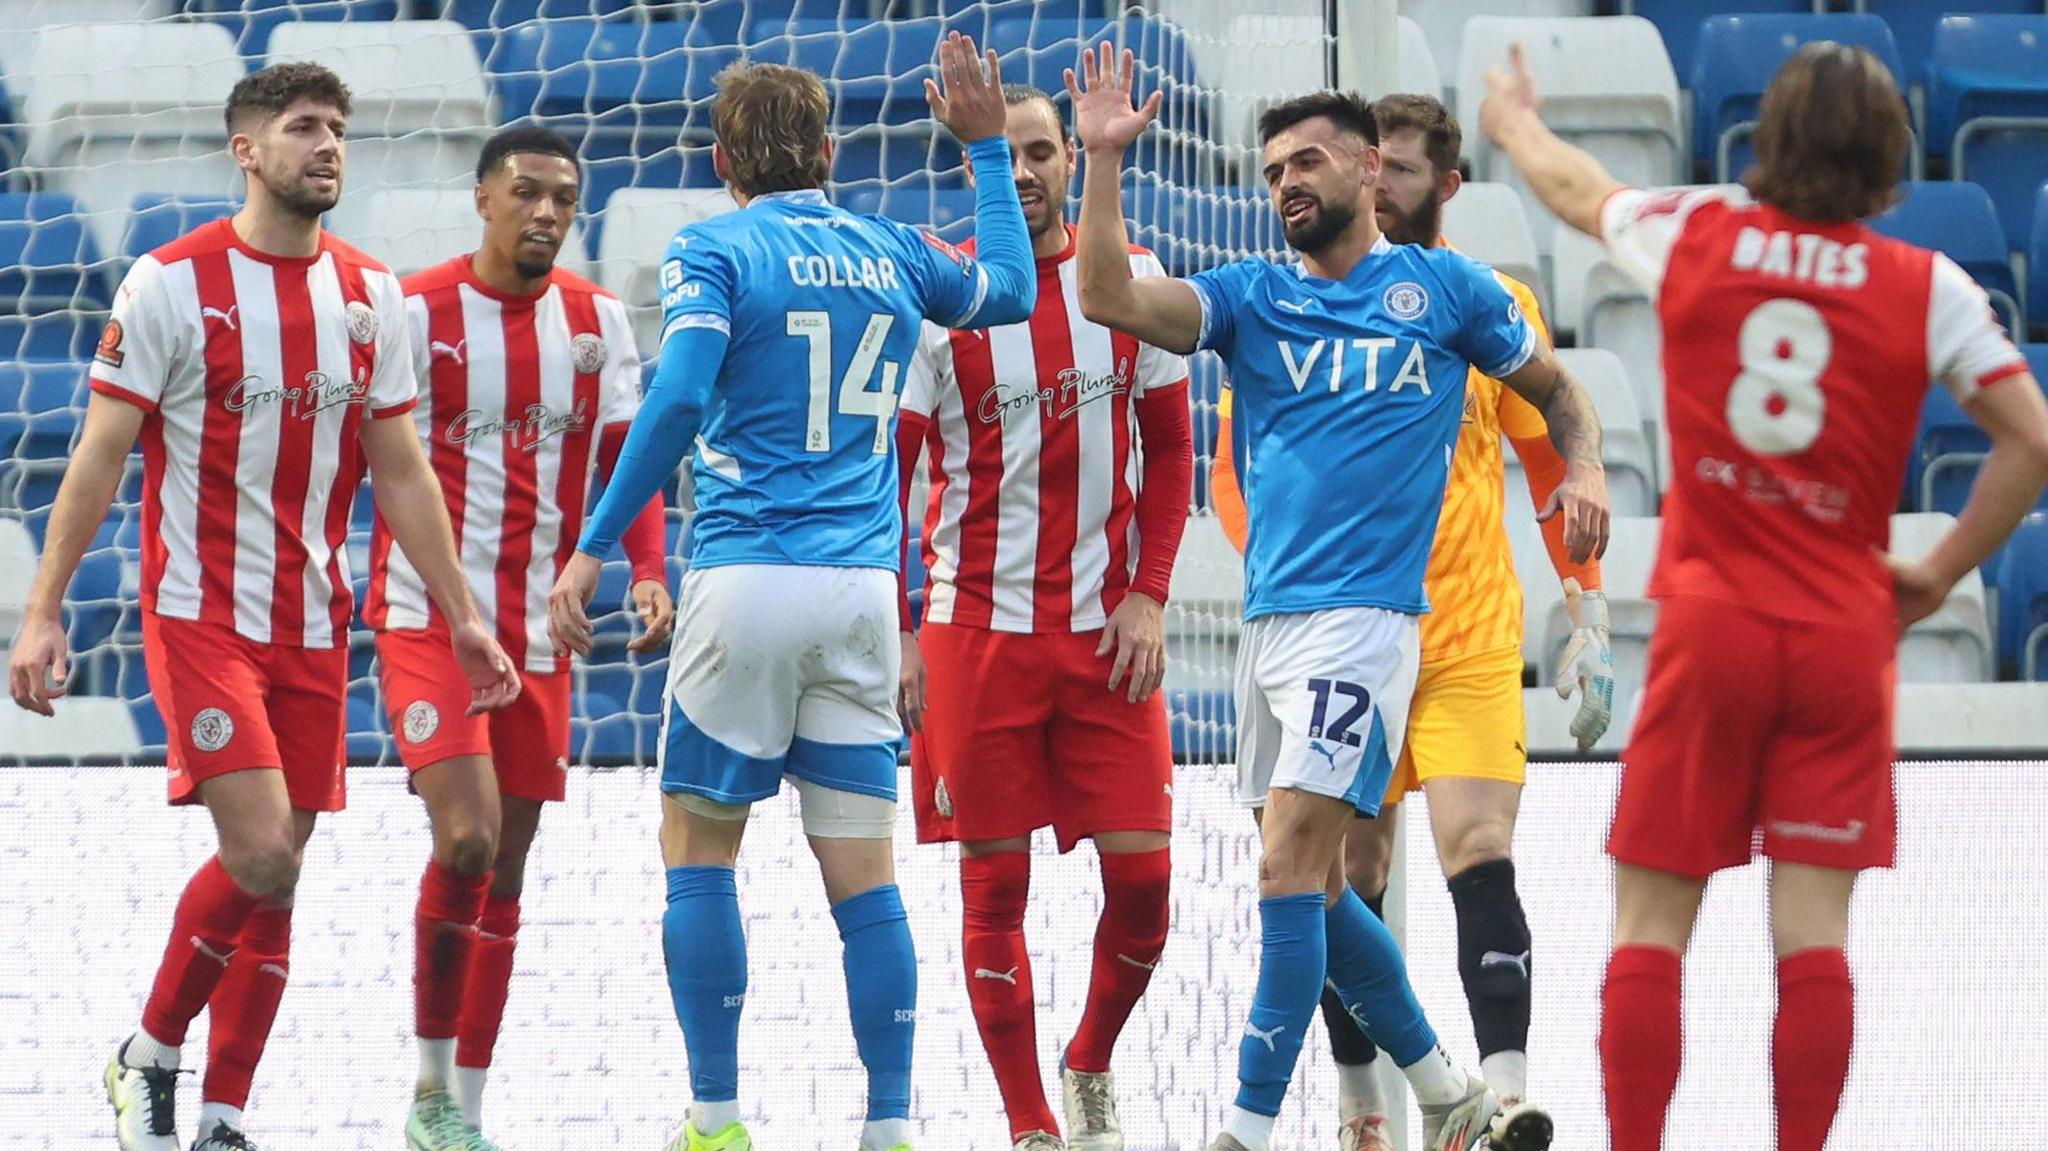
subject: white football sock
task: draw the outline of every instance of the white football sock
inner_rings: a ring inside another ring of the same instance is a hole
[[[1270,1151],[1273,1130],[1276,1120],[1272,1117],[1254,1114],[1234,1105],[1223,1127],[1224,1132],[1234,1137],[1250,1151]]]
[[[894,1119],[867,1120],[863,1127],[861,1145],[863,1151],[886,1151],[909,1142],[912,1131],[910,1120],[901,1118]]]
[[[694,1101],[689,1108],[690,1120],[700,1133],[707,1135],[716,1134],[732,1124],[740,1121],[740,1110],[736,1100],[710,1103]]]
[[[454,1070],[453,1089],[465,1122],[471,1126],[481,1128],[482,1103],[488,1068],[474,1068],[457,1065]]]
[[[202,1101],[197,1135],[202,1139],[213,1132],[216,1123],[226,1123],[229,1127],[238,1131],[244,1130],[243,1109],[223,1103],[211,1101]]]
[[[174,1070],[179,1068],[181,1059],[181,1046],[162,1043],[139,1028],[128,1041],[122,1058],[124,1065],[131,1068],[139,1068],[151,1066]]]
[[[1420,1104],[1438,1106],[1459,1102],[1468,1092],[1468,1077],[1439,1045],[1413,1064],[1401,1069]]]
[[[445,1091],[449,1088],[453,1075],[456,1040],[452,1038],[432,1039],[422,1037],[418,1039],[420,1061],[416,1088],[422,1093],[437,1090]]]
[[[1527,1055],[1521,1051],[1500,1051],[1481,1059],[1481,1076],[1496,1093],[1504,1099],[1523,1100],[1527,1098]]]
[[[1378,1059],[1364,1064],[1356,1065],[1338,1064],[1340,1119],[1348,1120],[1358,1115],[1387,1113],[1387,1105],[1378,1072]]]

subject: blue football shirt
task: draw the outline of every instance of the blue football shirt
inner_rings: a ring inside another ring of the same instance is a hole
[[[1204,310],[1200,344],[1224,359],[1233,386],[1233,453],[1240,472],[1248,516],[1245,617],[1366,605],[1414,615],[1428,611],[1424,579],[1460,423],[1469,367],[1497,378],[1521,368],[1536,351],[1535,334],[1489,267],[1448,249],[1390,244],[1383,238],[1343,281],[1315,277],[1299,265],[1247,259],[1191,276]]]

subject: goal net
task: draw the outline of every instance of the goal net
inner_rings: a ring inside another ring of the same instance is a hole
[[[241,180],[227,156],[219,104],[244,69],[267,60],[310,59],[333,66],[354,90],[347,191],[328,227],[405,274],[475,247],[471,186],[477,147],[496,126],[529,117],[571,134],[584,160],[584,206],[564,259],[626,300],[647,357],[659,328],[653,265],[677,226],[731,206],[711,173],[709,99],[717,71],[736,59],[798,63],[825,76],[835,101],[835,200],[963,237],[973,222],[958,149],[932,122],[921,91],[940,35],[958,27],[1001,52],[1005,78],[1057,92],[1083,46],[1107,37],[1137,51],[1142,87],[1167,93],[1160,124],[1134,152],[1123,188],[1134,235],[1178,274],[1246,255],[1281,255],[1277,223],[1258,186],[1252,118],[1270,100],[1324,86],[1336,65],[1322,0],[1174,0],[1113,12],[1100,0],[308,0],[15,0],[0,7],[0,68],[11,110],[0,140],[0,645],[9,639],[86,404],[84,369],[126,264],[191,227],[233,211]],[[0,724],[0,755],[36,764],[0,773],[0,858],[33,882],[13,905],[0,1128],[67,1149],[106,1141],[95,1071],[140,1011],[177,887],[213,842],[204,824],[162,807],[163,726],[142,671],[136,599],[142,528],[138,459],[74,580],[65,615],[78,670],[57,724]],[[666,661],[627,654],[626,565],[611,563],[598,596],[599,651],[578,669],[570,799],[549,814],[531,860],[519,965],[485,1114],[504,1146],[657,1145],[687,1100],[684,1052],[662,977],[653,741]],[[1168,689],[1177,758],[1173,936],[1114,1064],[1132,1151],[1206,1147],[1234,1091],[1235,1051],[1256,978],[1258,839],[1233,795],[1231,680],[1242,586],[1240,565],[1206,506],[1222,371],[1208,355],[1194,360],[1195,510],[1173,588]],[[367,633],[358,630],[350,655],[350,811],[322,821],[299,894],[294,979],[249,1112],[255,1138],[335,1150],[391,1146],[410,1094],[409,915],[428,830],[394,757]],[[1930,897],[1958,873],[2005,893],[2035,889],[2024,860],[1980,837],[1908,840],[1908,868],[1869,885],[1886,910],[1855,942],[1865,970],[1862,1061],[1848,1111],[1886,1118],[1837,1133],[1844,1149],[1936,1144],[1995,1101],[2031,1097],[2015,1071],[2048,1057],[2020,1009],[2048,995],[1998,906]],[[762,804],[739,867],[752,977],[742,1043],[742,1104],[763,1148],[849,1147],[864,1105],[832,924],[788,798]],[[1616,769],[1596,763],[1535,771],[1517,847],[1538,952],[1532,1088],[1558,1114],[1565,1147],[1600,1142],[1599,1086],[1592,1048],[1608,919],[1603,834]],[[1674,1138],[1736,1151],[1770,1147],[1764,1064],[1771,995],[1754,875],[1717,885],[1706,927],[1717,942],[1692,965],[1692,1062],[1673,1117]],[[922,962],[915,1145],[939,1151],[1006,1147],[1000,1108],[961,985],[956,851],[914,846],[904,803],[897,864]],[[1090,850],[1063,859],[1039,843],[1029,921],[1039,1000],[1038,1056],[1049,1077],[1086,996],[1099,894]],[[1418,991],[1454,1053],[1476,1066],[1455,959],[1453,921],[1427,833],[1405,841],[1407,934]],[[2048,768],[1925,769],[1908,811],[1948,828],[1991,811],[2015,825],[2048,800]],[[1335,1146],[1336,1085],[1318,1023],[1279,1125],[1280,1146]],[[1963,1032],[1999,1058],[1959,1085],[1954,1057],[1918,1041]],[[1985,942],[1980,964],[1947,964],[1898,940],[1951,935]],[[370,520],[367,492],[356,503],[349,558],[361,602]],[[672,555],[688,515],[687,482],[669,492]],[[204,1018],[187,1046],[189,1067],[205,1048]]]

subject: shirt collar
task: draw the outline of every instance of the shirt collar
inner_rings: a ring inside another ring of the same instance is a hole
[[[765,193],[753,197],[750,203],[771,201],[808,206],[822,206],[828,203],[825,193],[820,189],[798,189]]]

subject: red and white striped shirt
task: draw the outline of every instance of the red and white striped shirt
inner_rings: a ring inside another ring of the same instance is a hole
[[[1040,261],[1037,304],[1029,322],[976,331],[956,331],[926,324],[900,403],[906,427],[923,434],[931,485],[923,548],[930,579],[925,620],[1009,632],[1062,632],[1100,629],[1126,593],[1134,588],[1164,602],[1174,554],[1188,508],[1187,367],[1185,359],[1089,321],[1081,315],[1071,230],[1067,250]],[[1177,444],[1143,442],[1144,399],[1163,398],[1153,409],[1178,422]],[[1167,520],[1148,540],[1141,531],[1140,490],[1152,483],[1179,487],[1157,493]],[[1134,277],[1165,274],[1155,255],[1133,247],[1130,259]],[[906,433],[904,454],[917,452]]]
[[[581,277],[556,268],[542,292],[515,297],[478,280],[467,255],[407,277],[403,285],[412,359],[422,386],[418,429],[447,501],[467,582],[485,620],[495,620],[498,639],[512,659],[531,672],[561,671],[547,635],[547,596],[576,544],[596,466],[601,431],[626,426],[639,406],[641,369],[626,311],[617,298]],[[441,623],[418,573],[393,540],[380,512],[374,526],[366,622],[377,629],[421,629]],[[659,521],[653,563],[660,578]]]
[[[365,411],[377,419],[404,414],[416,403],[416,377],[404,343],[406,325],[399,282],[383,265],[324,232],[312,258],[279,257],[255,251],[223,219],[201,227],[135,262],[121,285],[91,369],[91,388],[144,409],[143,608],[165,617],[220,623],[252,641],[317,648],[345,645],[353,601],[345,550],[351,502],[366,469],[358,437]]]

